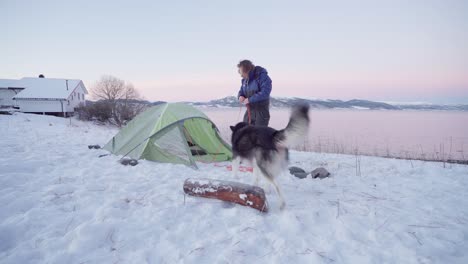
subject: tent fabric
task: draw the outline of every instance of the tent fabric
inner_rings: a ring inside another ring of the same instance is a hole
[[[232,159],[232,151],[230,147],[220,136],[217,128],[204,113],[190,105],[179,103],[167,103],[152,107],[137,116],[116,134],[103,148],[114,154],[127,156],[136,159],[145,159],[154,161],[183,164],[196,166],[195,161],[211,162],[218,161],[226,161]]]

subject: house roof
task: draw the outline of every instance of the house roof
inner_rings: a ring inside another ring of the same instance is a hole
[[[0,79],[0,88],[9,88],[13,83],[18,81],[19,80],[11,79]]]
[[[66,79],[44,78],[37,78],[27,77],[17,80],[9,86],[17,87],[21,87],[26,88],[14,97],[16,99],[37,98],[58,99],[67,99],[77,86],[81,83],[85,93],[88,93],[84,85],[81,80],[75,79]]]

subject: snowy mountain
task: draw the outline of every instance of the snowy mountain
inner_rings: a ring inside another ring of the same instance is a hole
[[[271,97],[271,107],[276,108],[288,108],[296,104],[301,103],[309,104],[314,109],[345,109],[368,110],[434,110],[457,111],[468,111],[468,104],[448,105],[424,103],[410,103],[388,102],[368,101],[370,100],[355,99],[346,101],[342,100],[328,99],[324,100],[320,99],[309,99],[293,97]],[[224,108],[235,107],[239,107],[239,102],[235,96],[229,96],[220,99],[216,99],[205,102],[184,101],[184,103],[200,107]],[[155,105],[165,103],[164,101],[156,101],[152,102],[144,100],[133,100],[136,102],[149,105]]]
[[[346,101],[329,99],[325,100],[317,99],[309,99],[293,97],[289,98],[285,97],[271,97],[271,106],[276,108],[289,107],[295,104],[302,103],[308,104],[315,109],[348,109],[371,110],[441,110],[464,111],[468,111],[468,105],[454,105],[422,104],[414,104],[390,103],[356,99]],[[186,102],[195,106],[208,107],[216,107],[220,108],[231,107],[239,107],[239,102],[235,96],[230,96],[219,99],[217,99],[206,102]]]
[[[468,105],[459,104],[457,105],[448,105],[428,104],[395,104],[395,106],[403,110],[436,110],[457,111],[468,111]]]

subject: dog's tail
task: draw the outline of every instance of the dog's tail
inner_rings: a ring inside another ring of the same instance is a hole
[[[275,141],[277,146],[290,147],[296,146],[303,142],[306,137],[307,137],[310,120],[308,115],[309,109],[309,105],[297,105],[293,107],[290,119],[286,128],[278,131],[275,135]]]

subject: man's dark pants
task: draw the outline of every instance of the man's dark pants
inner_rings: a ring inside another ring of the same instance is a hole
[[[251,120],[250,125],[261,126],[268,126],[270,118],[269,107],[269,100],[265,100],[260,102],[248,104],[246,112],[245,112],[243,121],[249,123],[249,118],[248,113],[250,108],[250,118]]]

